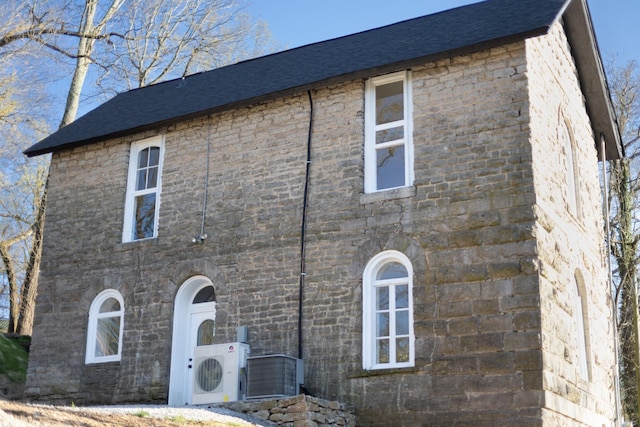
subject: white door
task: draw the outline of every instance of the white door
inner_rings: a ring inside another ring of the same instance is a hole
[[[223,368],[224,361],[223,356],[217,356],[213,354],[213,340],[215,333],[215,311],[190,313],[188,372],[188,403],[193,404],[208,403],[213,401],[214,395],[221,392],[223,385]]]

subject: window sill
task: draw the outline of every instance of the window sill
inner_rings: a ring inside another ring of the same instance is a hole
[[[409,367],[386,368],[378,369],[374,369],[368,370],[362,369],[349,377],[352,379],[363,378],[381,376],[399,374],[403,374],[420,372],[422,370],[414,365]]]
[[[114,251],[117,252],[126,251],[134,248],[158,246],[158,238],[156,237],[154,238],[150,238],[133,241],[119,243],[114,246]]]
[[[416,194],[416,186],[410,186],[408,187],[404,187],[393,189],[380,191],[372,193],[366,193],[361,195],[360,200],[361,204],[373,203],[383,201],[391,200],[414,197]]]

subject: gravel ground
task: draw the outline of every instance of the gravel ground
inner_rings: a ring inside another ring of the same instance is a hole
[[[276,424],[255,419],[245,414],[232,411],[223,407],[191,406],[172,407],[163,405],[128,405],[77,407],[30,404],[0,400],[0,427],[64,427],[68,426],[81,427],[127,426],[132,427],[153,427],[214,426],[253,427],[270,427]]]
[[[190,420],[203,421],[234,422],[241,426],[272,426],[272,423],[265,424],[264,422],[244,414],[220,407],[194,406],[184,406],[176,407],[160,405],[119,405],[114,406],[99,406],[79,407],[75,409],[89,412],[89,411],[113,413],[126,414],[139,414],[143,412],[148,413],[150,417],[165,418],[180,416]]]

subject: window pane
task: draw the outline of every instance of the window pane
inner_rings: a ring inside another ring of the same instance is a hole
[[[376,310],[389,310],[389,287],[377,287],[376,290]]]
[[[401,362],[409,362],[409,338],[401,338],[396,340],[396,362],[400,363]]]
[[[139,239],[154,237],[155,213],[155,206],[156,194],[147,194],[135,197],[134,226],[134,240]]]
[[[404,278],[409,277],[406,268],[401,264],[396,262],[392,262],[387,264],[377,273],[376,280],[386,280],[391,279]]]
[[[382,124],[404,119],[403,102],[403,81],[399,81],[376,87],[376,124]]]
[[[396,335],[409,335],[409,314],[408,310],[403,310],[405,311],[400,311],[396,312]]]
[[[159,164],[160,147],[151,147],[147,150],[151,151],[149,153],[149,159],[148,166],[158,166]]]
[[[210,319],[203,321],[200,325],[198,329],[197,342],[196,346],[213,345],[213,339],[215,332],[215,322]]]
[[[142,169],[137,171],[136,185],[135,189],[138,190],[142,190],[146,188],[145,185],[146,185],[147,177],[146,179],[147,173],[147,169]]]
[[[140,151],[138,155],[138,169],[145,168],[148,166],[149,147],[145,149]]]
[[[147,170],[147,177],[146,188],[153,188],[157,186],[158,167],[152,167]]]
[[[120,304],[118,300],[114,298],[110,298],[105,301],[104,301],[100,307],[99,312],[100,313],[104,313],[120,311]]]
[[[376,315],[377,319],[376,322],[377,326],[376,331],[376,337],[385,337],[389,336],[389,313],[379,313]]]
[[[399,140],[404,138],[404,126],[399,127],[391,128],[390,129],[382,130],[376,132],[376,144],[379,144],[391,141]]]
[[[120,316],[117,317],[104,318],[98,319],[97,323],[95,357],[114,355],[118,354],[120,320]]]
[[[215,300],[215,292],[213,286],[207,286],[199,291],[194,298],[192,302],[194,304],[209,302],[214,302]]]
[[[405,186],[405,164],[404,145],[389,147],[382,149],[376,150],[377,166],[377,190]]]
[[[377,340],[376,351],[376,363],[389,363],[389,339],[383,339]]]
[[[400,309],[409,307],[408,302],[408,285],[395,285],[396,299],[395,297],[396,303],[396,308]]]

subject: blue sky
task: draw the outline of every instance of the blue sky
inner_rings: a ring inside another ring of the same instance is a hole
[[[396,0],[392,2],[379,0],[254,0],[249,11],[268,23],[274,39],[289,48],[342,36],[464,5],[477,2],[473,0]],[[600,49],[604,60],[610,55],[617,54],[620,60],[635,60],[640,62],[640,0],[588,0]]]

